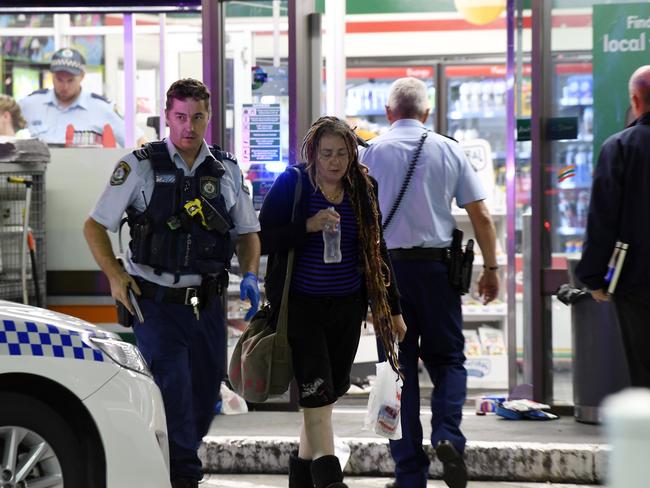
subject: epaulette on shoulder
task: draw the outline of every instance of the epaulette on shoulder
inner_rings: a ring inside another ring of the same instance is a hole
[[[457,143],[459,142],[459,141],[452,137],[448,135],[444,134],[440,134],[440,135]]]
[[[225,151],[221,150],[221,154],[222,160],[228,160],[236,164],[238,164],[238,162],[236,157],[234,154],[227,151]]]
[[[44,89],[46,88],[42,89],[36,90],[29,94],[29,96],[35,95],[38,94],[44,94],[48,92],[48,89]]]
[[[91,93],[91,97],[97,99],[98,99],[110,104],[111,103],[109,99],[102,95],[95,93]]]
[[[140,148],[136,149],[131,153],[139,160],[137,161],[142,161],[150,158],[150,154],[148,148],[146,147],[142,147]]]

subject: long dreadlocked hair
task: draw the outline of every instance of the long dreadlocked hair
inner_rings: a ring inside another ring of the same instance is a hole
[[[381,224],[376,200],[373,196],[372,185],[368,175],[368,168],[359,162],[357,146],[358,142],[357,136],[346,122],[333,116],[323,116],[314,122],[304,137],[301,152],[312,186],[316,188],[317,172],[316,163],[320,140],[325,135],[340,136],[344,141],[347,149],[349,164],[343,180],[344,189],[348,192],[357,222],[360,258],[362,260],[368,296],[376,335],[380,338],[389,362],[394,370],[399,374],[397,355],[394,347],[396,336],[393,330],[390,307],[388,303],[387,291],[391,278],[389,268],[382,257],[380,243]]]

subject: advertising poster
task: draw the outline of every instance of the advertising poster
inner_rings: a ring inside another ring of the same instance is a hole
[[[630,108],[628,84],[630,75],[640,66],[650,64],[650,2],[641,3],[593,5],[593,70],[594,92],[594,155],[599,154],[600,148],[606,138],[624,128],[633,117],[629,112]]]

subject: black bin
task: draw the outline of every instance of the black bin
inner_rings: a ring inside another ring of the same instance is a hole
[[[630,385],[629,375],[620,330],[614,308],[613,302],[598,303],[590,297],[586,297],[573,304],[571,309],[573,361],[573,395],[576,421],[588,423],[601,423],[599,407],[605,397]],[[569,258],[568,263],[571,285],[578,288],[585,287],[575,276],[575,269],[580,259]]]

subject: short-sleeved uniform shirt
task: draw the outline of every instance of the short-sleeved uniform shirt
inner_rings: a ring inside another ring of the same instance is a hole
[[[37,138],[52,144],[64,144],[67,126],[71,123],[76,131],[93,131],[103,134],[105,124],[109,124],[114,132],[116,142],[123,147],[125,143],[125,124],[123,119],[115,112],[113,104],[103,96],[82,90],[76,100],[70,105],[64,108],[60,107],[53,89],[36,91],[19,101],[22,113],[27,122],[27,126],[32,137]],[[141,130],[136,127],[136,140],[144,135]]]
[[[384,235],[388,249],[423,247],[444,248],[451,244],[453,229],[457,226],[450,206],[455,197],[458,207],[487,198],[477,175],[458,143],[434,132],[429,132],[415,168],[414,174],[398,209]],[[422,134],[427,129],[420,121],[413,119],[402,119],[393,123],[387,132],[369,141],[369,147],[360,149],[360,161],[369,167],[371,175],[378,181],[380,209],[385,220],[397,197]]]
[[[118,163],[109,183],[105,188],[90,214],[91,218],[112,232],[116,232],[119,228],[120,222],[126,209],[132,207],[138,212],[143,212],[150,201],[154,188],[154,172],[149,159],[139,161],[133,153],[129,153]],[[243,180],[243,173],[232,159],[223,158],[223,163],[226,171],[221,180],[221,192],[224,198],[226,207],[234,223],[236,232],[242,234],[260,231],[259,222]],[[125,257],[126,272],[164,286],[183,287],[199,285],[201,281],[201,275],[182,275],[178,283],[174,283],[174,275],[170,273],[155,274],[152,267],[132,262],[130,249],[127,249]],[[169,138],[165,140],[171,159],[177,167],[183,170],[186,176],[192,176],[205,161],[215,159],[204,140],[191,171]]]

